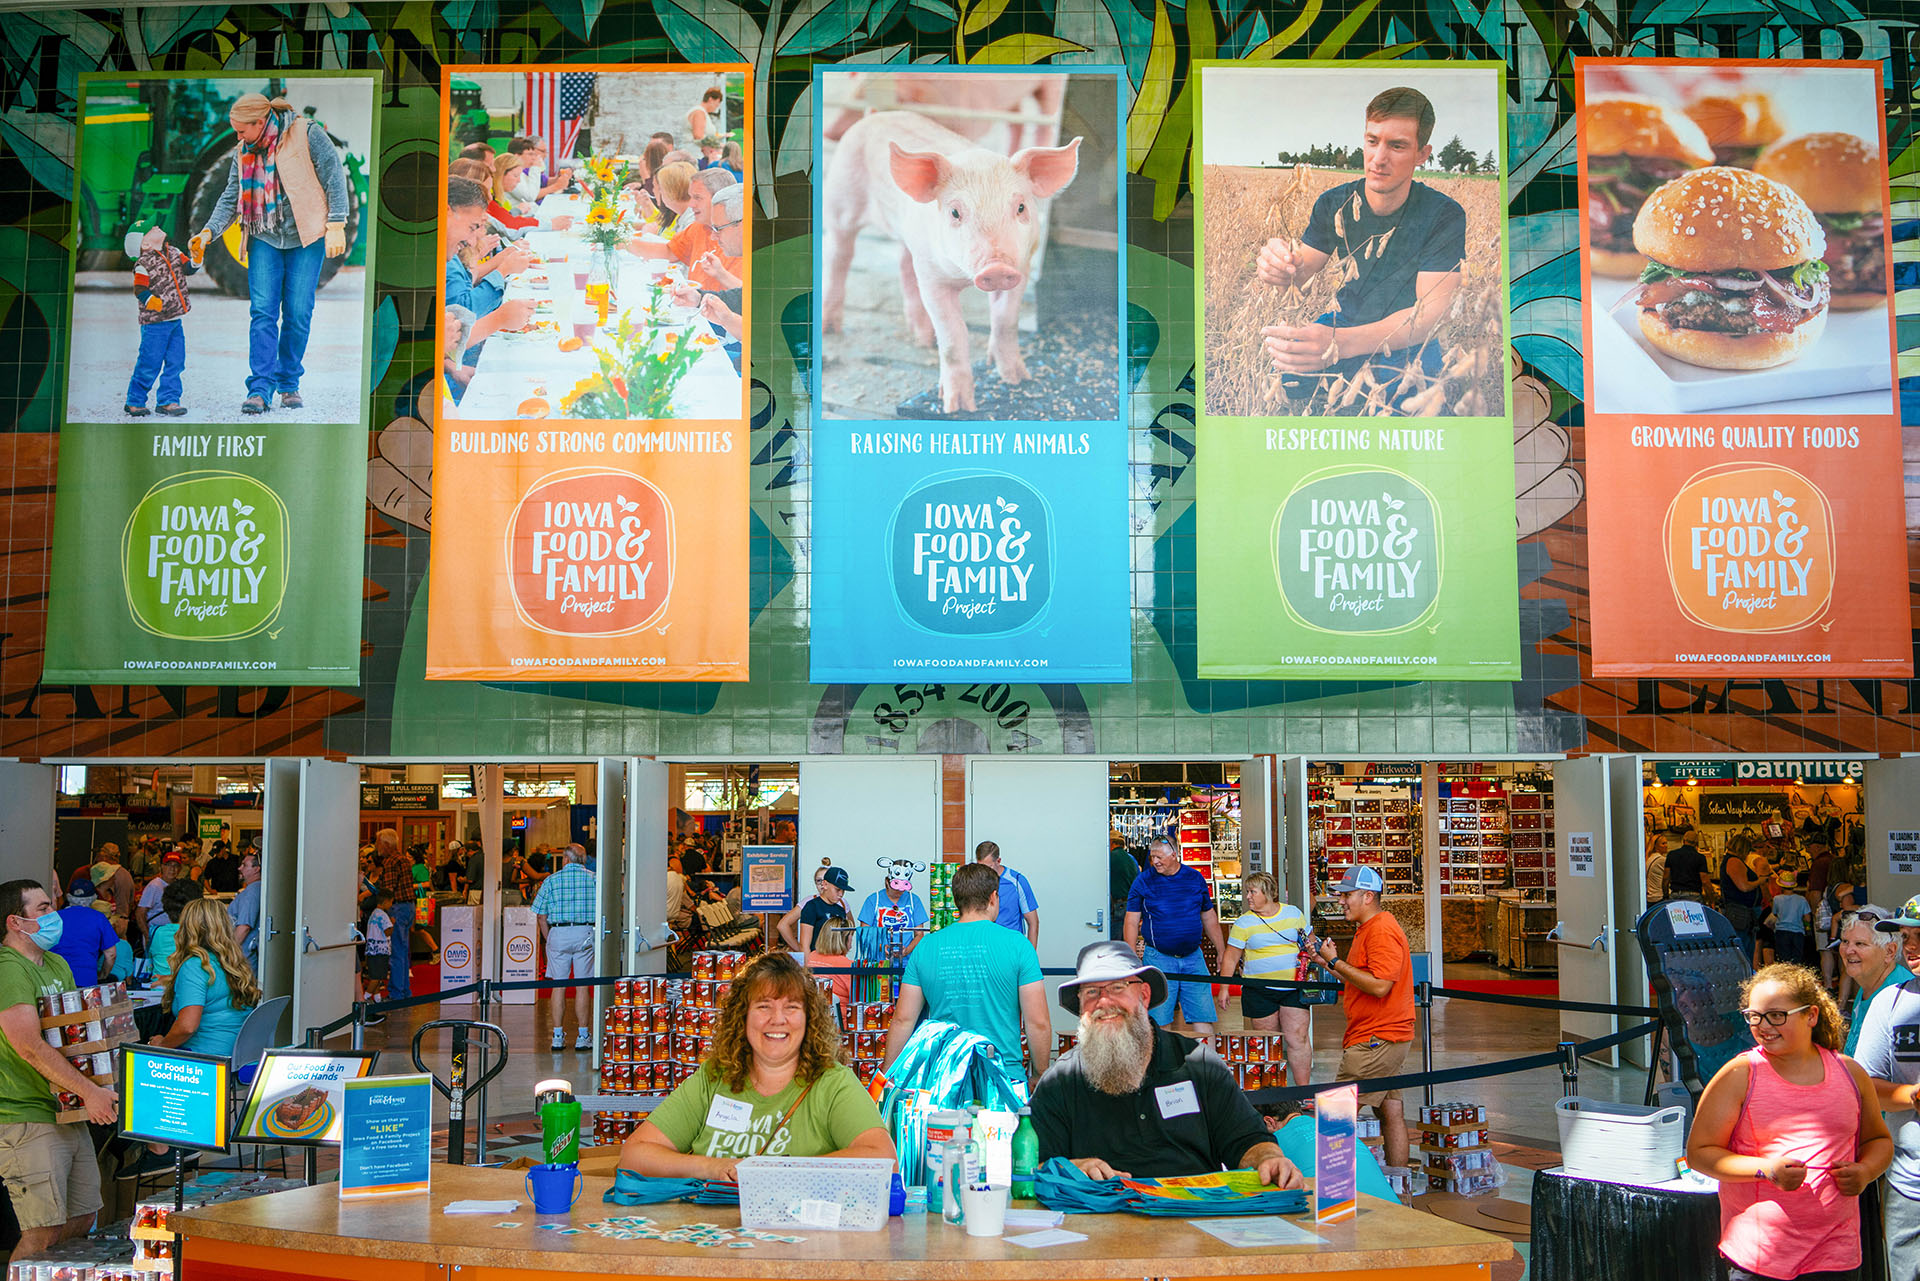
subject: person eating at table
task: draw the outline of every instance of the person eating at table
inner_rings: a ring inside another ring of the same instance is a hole
[[[450,255],[481,240],[486,233],[488,198],[487,189],[477,182],[450,176],[447,181],[447,239]],[[522,329],[532,319],[533,303],[531,298],[506,299],[485,315],[478,315],[467,333],[469,363],[476,363],[478,346],[494,332]],[[453,273],[450,257],[448,304],[473,307],[454,295],[451,286]]]
[[[671,151],[653,177],[654,189],[650,196],[643,192],[640,207],[645,216],[656,218],[660,224],[658,234],[670,240],[692,222],[692,179],[696,171],[690,162],[674,159]],[[638,237],[627,245],[636,255],[640,252]],[[651,254],[646,256],[660,257],[665,254]]]
[[[1158,968],[1141,962],[1127,943],[1109,940],[1089,944],[1078,953],[1075,976],[1059,985],[1058,1004],[1080,1020],[1078,1045],[1044,1074],[1032,1093],[1031,1117],[1037,1133],[1040,1161],[1063,1156],[1091,1178],[1191,1176],[1226,1169],[1254,1169],[1262,1183],[1289,1190],[1305,1185],[1300,1170],[1284,1156],[1226,1066],[1204,1038],[1197,1042],[1153,1026],[1146,1011],[1166,999],[1167,980]]]
[[[488,210],[489,216],[508,227],[525,230],[533,229],[563,231],[571,227],[573,219],[570,214],[543,215],[531,204],[520,205],[513,193],[525,169],[521,157],[504,152],[492,161],[492,186]]]
[[[734,1181],[738,1162],[754,1155],[896,1159],[896,1151],[873,1101],[852,1070],[840,1061],[841,1038],[831,996],[788,953],[772,952],[753,959],[734,981],[716,1022],[712,1051],[696,1072],[680,1084],[623,1143],[618,1166],[644,1176]]]
[[[704,268],[710,254],[719,247],[714,201],[720,192],[739,187],[732,175],[722,168],[695,172],[689,183],[689,221],[663,244],[636,236],[627,247],[641,258],[670,259],[688,269],[691,280],[704,289],[717,290],[738,286],[738,274],[723,272],[717,276]]]
[[[543,198],[567,187],[570,176],[565,169],[550,170],[546,144],[542,139],[531,136],[518,136],[508,144],[508,153],[519,156],[523,167],[523,175],[514,192],[517,199],[524,204],[534,204]]]

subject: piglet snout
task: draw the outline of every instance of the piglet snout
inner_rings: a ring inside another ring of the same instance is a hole
[[[1023,282],[1023,274],[1011,264],[996,261],[981,269],[974,277],[973,283],[976,288],[986,292],[1001,292],[1014,288]]]

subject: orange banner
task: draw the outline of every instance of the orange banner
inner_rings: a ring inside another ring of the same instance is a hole
[[[569,680],[747,680],[749,234],[750,68],[743,66],[569,66],[443,68],[441,379],[428,394],[436,404],[427,672],[428,679]]]
[[[1873,63],[1581,59],[1576,62],[1587,415],[1592,677],[1745,675],[1904,678],[1913,674],[1897,395],[1884,114],[1879,66]]]

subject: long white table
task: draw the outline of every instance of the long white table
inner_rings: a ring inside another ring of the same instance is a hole
[[[571,214],[575,221],[566,231],[532,230],[523,241],[544,261],[507,283],[506,299],[525,298],[549,305],[535,315],[555,327],[522,333],[500,332],[486,340],[472,378],[458,406],[449,405],[449,416],[461,420],[509,420],[517,418],[520,404],[535,396],[546,400],[557,417],[560,400],[581,381],[600,370],[591,342],[574,351],[560,351],[560,340],[574,336],[573,321],[594,311],[574,282],[574,272],[594,260],[594,250],[581,236],[588,204],[584,197],[556,194],[540,202],[542,218]],[[655,282],[685,283],[685,269],[670,259],[645,259],[621,250],[613,256],[620,266],[615,305],[595,340],[608,343],[623,314],[631,324],[712,335],[713,327],[692,308],[673,306],[661,318],[648,317],[646,310]],[[740,419],[743,414],[742,379],[719,342],[707,347],[674,392],[670,417],[675,420]]]

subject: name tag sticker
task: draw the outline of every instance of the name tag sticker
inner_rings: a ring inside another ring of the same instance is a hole
[[[1169,1119],[1183,1115],[1198,1113],[1200,1109],[1195,1089],[1192,1081],[1182,1081],[1156,1088],[1155,1094],[1162,1119]]]
[[[707,1117],[707,1125],[714,1129],[734,1133],[745,1132],[751,1120],[752,1106],[741,1100],[717,1096],[712,1099]]]

